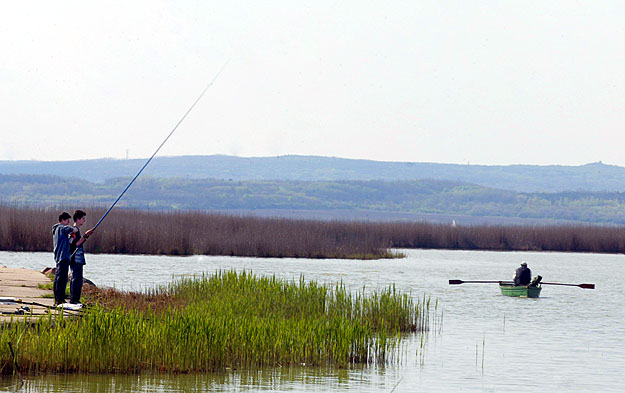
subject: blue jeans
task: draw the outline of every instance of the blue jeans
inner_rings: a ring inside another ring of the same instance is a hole
[[[70,266],[72,273],[72,278],[70,284],[70,303],[76,304],[80,302],[81,295],[83,283],[83,264],[77,263],[71,263]]]
[[[61,261],[56,263],[56,270],[53,287],[53,290],[56,304],[65,303],[65,290],[67,285],[68,277],[68,273],[70,262],[68,261]]]

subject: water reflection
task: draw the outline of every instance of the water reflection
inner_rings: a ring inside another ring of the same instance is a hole
[[[299,366],[252,370],[225,370],[221,373],[164,375],[158,374],[123,375],[46,375],[26,378],[19,389],[19,378],[5,378],[1,380],[0,389],[7,391],[56,393],[61,392],[114,393],[119,392],[221,392],[257,391],[278,392],[306,391],[313,392],[340,391],[351,390],[358,387],[367,391],[386,391],[391,389],[397,378],[397,369],[376,368],[368,366],[339,369]]]

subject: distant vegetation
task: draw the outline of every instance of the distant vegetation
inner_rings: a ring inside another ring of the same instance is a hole
[[[603,192],[522,193],[488,188],[472,184],[447,181],[424,180],[402,181],[286,181],[268,180],[232,181],[226,180],[141,177],[133,186],[121,202],[120,206],[158,210],[206,210],[257,209],[294,210],[365,210],[387,212],[499,217],[517,219],[554,220],[625,225],[625,192]],[[38,175],[0,175],[0,202],[42,206],[59,205],[109,205],[124,188],[130,178],[115,178],[102,183],[93,183],[78,179]]]
[[[357,223],[301,221],[285,219],[268,219],[249,217],[238,217],[189,211],[153,212],[136,210],[114,209],[85,245],[86,251],[92,253],[184,255],[215,255],[269,257],[322,258],[350,258],[367,259],[393,257],[386,244],[364,225]],[[0,250],[15,251],[52,251],[51,227],[58,221],[59,210],[55,209],[34,208],[0,205]],[[87,212],[87,222],[82,232],[94,225],[105,210],[101,208],[89,209],[81,205]]]
[[[353,363],[381,363],[399,361],[398,345],[405,333],[427,331],[429,324],[429,300],[415,301],[407,294],[398,293],[391,287],[370,294],[349,292],[343,285],[337,284],[334,288],[312,282],[288,282],[269,277],[258,277],[246,272],[238,273],[230,271],[208,276],[182,279],[164,288],[157,288],[145,293],[124,293],[113,289],[105,290],[91,289],[84,295],[90,307],[82,312],[80,318],[61,318],[54,314],[35,320],[28,320],[28,316],[20,316],[11,324],[0,328],[0,374],[54,372],[135,373],[144,371],[159,372],[201,372],[222,370],[226,368],[298,365],[346,367]],[[15,359],[8,349],[10,342],[15,350]]]
[[[219,155],[207,156],[156,157],[145,171],[145,175],[156,177],[172,177],[192,179],[205,179],[210,178],[240,180],[353,181],[373,180],[396,181],[433,179],[476,184],[490,188],[511,190],[519,192],[608,191],[625,192],[625,168],[597,163],[578,166],[548,166],[526,165],[493,166],[403,162],[389,162],[309,156],[288,156],[257,158],[249,158]],[[0,161],[0,174],[54,175],[64,177],[74,177],[96,182],[100,182],[113,178],[133,176],[144,164],[145,159],[118,160],[112,159],[53,162],[31,161]]]
[[[389,248],[414,248],[516,251],[557,251],[611,253],[625,253],[625,227],[594,226],[590,225],[546,226],[458,226],[420,222],[359,222],[321,221],[230,216],[190,211],[156,212],[122,209],[115,209],[85,246],[88,253],[188,255],[225,255],[271,257],[328,258],[373,258],[390,257]],[[0,250],[15,251],[52,251],[51,227],[57,220],[59,210],[0,205]],[[104,209],[88,209],[87,229],[103,214]]]

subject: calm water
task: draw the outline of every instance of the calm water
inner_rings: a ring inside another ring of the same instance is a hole
[[[417,355],[418,340],[409,338],[404,345],[402,362],[383,367],[355,367],[349,370],[323,369],[302,366],[257,370],[227,370],[222,373],[169,376],[155,375],[125,376],[46,376],[28,377],[22,391],[62,392],[69,391],[107,392],[138,391],[144,392],[245,391],[290,392],[304,391],[395,392],[501,391],[513,389],[572,392],[621,392],[625,383],[625,294],[620,283],[625,275],[625,255],[546,253],[517,253],[422,250],[406,250],[406,259],[372,261],[269,259],[226,257],[172,257],[89,255],[84,275],[98,284],[124,289],[138,290],[169,282],[174,275],[208,273],[221,269],[244,269],[289,279],[297,279],[302,274],[308,279],[331,283],[342,281],[355,290],[363,287],[376,290],[394,282],[399,289],[421,298],[424,293],[438,300],[443,322],[440,334],[430,334],[423,356]],[[479,280],[509,280],[520,261],[526,261],[534,274],[542,275],[544,281],[575,283],[596,283],[596,291],[570,287],[544,286],[540,300],[502,297],[496,284],[468,284],[449,286],[448,279]],[[52,255],[40,253],[0,253],[0,265],[38,269],[51,265]],[[0,390],[11,390],[14,380],[0,378]]]

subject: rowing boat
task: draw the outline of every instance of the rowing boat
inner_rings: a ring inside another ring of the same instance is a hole
[[[511,283],[500,283],[499,285],[502,295],[506,296],[515,297],[519,297],[538,298],[542,289],[540,285],[538,286],[515,286]]]
[[[570,284],[564,283],[542,282],[542,277],[537,275],[528,286],[514,286],[512,281],[473,280],[469,281],[454,279],[449,280],[449,285],[456,285],[466,283],[498,283],[500,287],[501,291],[504,296],[538,298],[540,294],[542,285],[574,286],[575,286],[585,289],[595,289],[595,284]]]

